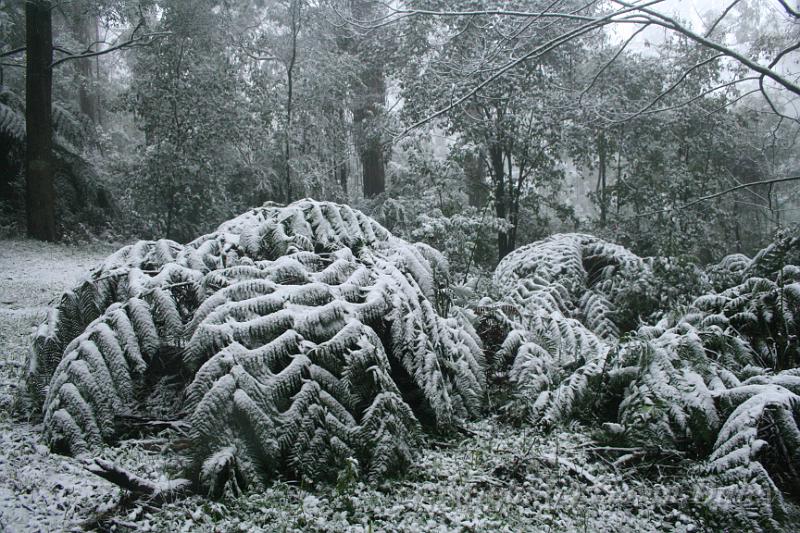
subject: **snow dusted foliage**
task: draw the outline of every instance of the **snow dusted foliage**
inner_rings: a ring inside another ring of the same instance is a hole
[[[797,227],[793,228],[788,228],[779,233],[774,242],[756,254],[745,273],[746,277],[756,276],[757,277],[772,277],[786,265],[800,265],[800,234]]]
[[[499,264],[494,275],[493,284],[504,300],[527,312],[539,311],[558,312],[567,317],[579,320],[601,338],[616,338],[619,334],[619,325],[616,321],[617,302],[620,291],[647,273],[647,266],[643,260],[623,247],[584,234],[559,234],[517,249],[506,256]]]
[[[537,423],[549,425],[569,417],[587,395],[589,380],[602,372],[609,349],[608,341],[616,339],[621,331],[617,321],[617,301],[625,287],[648,274],[648,267],[643,260],[623,247],[584,234],[559,234],[517,249],[502,260],[495,271],[493,284],[505,304],[490,312],[510,331],[497,354],[510,367],[509,378],[515,385],[514,398],[509,407],[515,418],[527,418]],[[516,311],[513,315],[503,311],[504,306],[510,306]]]
[[[713,287],[716,291],[720,291],[743,282],[745,278],[745,274],[751,263],[751,259],[743,254],[738,253],[726,256],[718,263],[707,269],[708,276]]]
[[[34,407],[40,405],[45,395],[45,389],[66,348],[113,304],[119,303],[123,304],[133,298],[143,298],[157,307],[159,313],[164,313],[165,327],[175,326],[197,306],[204,296],[201,286],[202,273],[174,262],[177,253],[182,247],[173,241],[162,240],[158,241],[141,241],[133,245],[125,247],[113,254],[90,273],[84,281],[62,295],[59,304],[49,310],[47,318],[40,326],[34,337],[32,355],[29,360],[28,377],[28,391]]]
[[[217,231],[183,246],[169,241],[141,242],[113,254],[75,289],[64,295],[37,334],[29,368],[29,389],[41,402],[46,436],[52,447],[78,455],[119,438],[120,419],[177,420],[188,426],[189,473],[202,489],[219,496],[227,485],[240,489],[284,474],[307,479],[331,478],[355,462],[375,479],[397,471],[411,461],[423,425],[446,429],[481,410],[485,371],[480,341],[471,326],[457,318],[442,318],[436,307],[437,296],[447,283],[447,262],[432,248],[399,240],[364,214],[339,204],[302,200],[285,207],[266,205],[222,224]]]
[[[794,265],[786,265],[775,273],[775,279],[752,277],[740,284],[715,294],[704,295],[697,299],[685,319],[703,328],[717,327],[729,331],[735,331],[748,342],[754,353],[752,363],[762,367],[785,369],[796,367],[800,362],[797,339],[800,332],[800,325],[795,318],[800,310],[800,268]]]
[[[771,504],[771,512],[776,515],[783,514],[781,492],[776,483],[784,490],[797,496],[798,470],[800,466],[800,431],[797,424],[800,417],[800,376],[782,373],[772,376],[758,376],[744,382],[738,387],[722,391],[718,394],[719,402],[728,416],[717,436],[708,466],[709,470],[718,476],[723,486],[732,489],[744,482],[757,486]]]
[[[781,490],[797,494],[800,483],[800,429],[800,383],[797,318],[800,314],[800,267],[780,261],[793,257],[798,238],[785,236],[750,260],[743,256],[730,256],[708,271],[717,291],[698,297],[684,313],[663,319],[654,326],[643,325],[621,337],[615,320],[617,299],[631,283],[648,281],[648,263],[619,247],[582,235],[557,235],[511,253],[498,267],[494,282],[502,302],[476,309],[506,333],[495,354],[494,367],[507,369],[513,396],[506,409],[513,418],[546,427],[583,415],[606,423],[608,440],[648,449],[675,450],[687,456],[707,460],[707,470],[723,491],[734,493],[744,484],[751,484],[758,493],[753,496],[767,516],[782,513]]]
[[[507,368],[509,380],[514,384],[513,398],[506,408],[514,419],[527,419],[538,424],[548,425],[568,418],[588,390],[586,378],[601,371],[609,348],[598,336],[575,319],[564,317],[560,312],[536,311],[531,314],[510,319],[498,309],[494,309],[495,320],[499,317],[508,332],[497,353],[492,366],[496,368]]]
[[[410,462],[419,423],[403,395],[419,395],[414,402],[420,417],[431,416],[433,422],[446,426],[479,410],[483,367],[475,339],[455,324],[440,318],[413,279],[395,266],[401,258],[372,252],[361,262],[346,248],[327,256],[304,251],[278,260],[216,271],[213,282],[231,281],[203,303],[189,328],[184,362],[191,371],[199,367],[187,392],[187,408],[199,475],[213,488],[220,469],[235,468],[252,480],[256,472],[272,474],[288,466],[298,475],[317,479],[333,466],[345,466],[347,458],[357,458],[375,478]]]
[[[717,477],[720,489],[734,492],[744,483],[758,488],[753,501],[761,501],[765,516],[782,514],[781,490],[798,494],[798,435],[800,378],[797,374],[796,346],[783,340],[798,334],[793,318],[800,310],[792,282],[781,287],[765,278],[749,278],[742,284],[719,293],[699,297],[684,315],[671,323],[666,319],[655,326],[643,326],[633,336],[615,345],[595,389],[595,398],[616,409],[616,420],[625,439],[630,443],[685,451],[696,458],[708,458],[708,472]],[[779,271],[779,275],[793,269],[788,266]]]

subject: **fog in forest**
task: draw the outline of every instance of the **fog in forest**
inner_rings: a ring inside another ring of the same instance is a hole
[[[794,531],[800,511],[800,2],[787,0],[0,0],[0,531]]]

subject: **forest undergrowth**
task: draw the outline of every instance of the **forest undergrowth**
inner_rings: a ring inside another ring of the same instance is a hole
[[[430,247],[400,240],[359,212],[337,204],[302,200],[284,208],[266,207],[250,211],[187,245],[164,241],[140,242],[109,255],[105,246],[79,252],[72,248],[8,240],[2,305],[3,410],[17,418],[3,424],[1,525],[16,531],[76,527],[123,530],[534,531],[792,530],[797,521],[798,413],[797,336],[798,238],[786,232],[754,259],[732,255],[708,270],[635,256],[624,248],[587,235],[561,234],[518,249],[500,262],[489,293],[464,299],[465,291],[450,281],[446,258]],[[44,305],[62,291],[56,307],[45,313]],[[78,281],[88,263],[99,265]]]

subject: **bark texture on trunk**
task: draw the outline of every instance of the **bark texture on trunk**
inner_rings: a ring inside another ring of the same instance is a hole
[[[361,77],[363,93],[353,114],[357,130],[358,149],[363,171],[363,192],[365,197],[373,197],[385,192],[385,164],[381,136],[377,128],[378,118],[382,112],[386,91],[382,68],[377,65],[366,65]]]
[[[26,183],[26,206],[28,230],[29,237],[47,241],[56,241],[54,169],[52,150],[52,37],[51,2],[39,0],[25,2],[27,59],[26,70],[26,152],[25,161]]]
[[[78,101],[79,109],[94,123],[99,122],[98,103],[93,82],[93,67],[91,58],[82,58],[74,61],[76,82],[78,89]],[[81,45],[86,45],[96,39],[96,20],[91,16],[83,12],[76,3],[76,9],[73,15],[73,32]]]
[[[383,69],[379,59],[374,56],[374,51],[369,50],[369,43],[360,42],[355,45],[366,61],[360,75],[360,85],[353,112],[354,123],[356,130],[356,141],[363,172],[363,193],[365,197],[373,197],[385,192],[385,167],[384,154],[379,126],[379,122],[386,96],[386,88]],[[352,5],[353,15],[362,20],[372,19],[374,8],[367,0],[356,0]]]
[[[506,177],[503,148],[499,144],[490,142],[488,148],[490,168],[494,189],[494,193],[495,213],[497,218],[511,221],[509,205],[511,199],[508,195],[506,189],[506,182],[511,180],[511,176]],[[497,235],[498,255],[498,261],[502,260],[504,257],[514,249],[514,238],[511,232],[500,230]]]
[[[485,171],[483,163],[483,157],[470,153],[466,153],[464,159],[462,166],[464,172],[469,205],[477,208],[481,208],[486,204],[488,196],[488,190],[485,184]]]

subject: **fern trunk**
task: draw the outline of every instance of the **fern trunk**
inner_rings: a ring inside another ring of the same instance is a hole
[[[26,181],[26,204],[28,231],[29,236],[39,240],[56,241],[54,170],[52,156],[52,113],[51,109],[52,95],[52,36],[51,3],[47,1],[30,1],[25,3],[27,60],[26,71],[26,152],[25,159]]]

